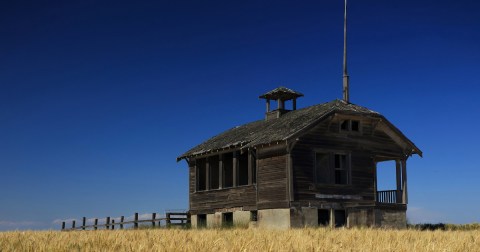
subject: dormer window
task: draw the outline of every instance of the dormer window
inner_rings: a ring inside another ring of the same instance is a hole
[[[342,122],[341,120],[340,129],[342,131],[359,132],[360,132],[360,121],[356,120],[343,120]]]

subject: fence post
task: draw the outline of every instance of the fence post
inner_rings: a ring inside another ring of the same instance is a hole
[[[155,227],[155,225],[156,213],[152,213],[152,227]]]
[[[110,225],[109,226],[110,222],[110,217],[106,217],[106,227],[105,225],[106,229],[107,230],[108,230]]]
[[[65,222],[62,222],[62,231],[65,230]]]
[[[85,230],[86,222],[86,217],[83,217],[82,222],[82,230]]]
[[[121,216],[120,221],[120,229],[123,229],[124,216]]]
[[[76,229],[75,228],[75,220],[73,220],[72,223],[72,230]]]
[[[98,219],[97,217],[94,221],[94,230],[97,230],[98,228]]]
[[[171,225],[170,226],[171,222],[170,217],[170,213],[166,213],[166,226],[168,229]]]
[[[135,213],[134,220],[134,229],[138,229],[138,213]]]
[[[111,224],[112,222],[112,225],[111,229],[114,230],[114,225],[115,227],[114,223],[115,225],[115,221],[113,218]]]

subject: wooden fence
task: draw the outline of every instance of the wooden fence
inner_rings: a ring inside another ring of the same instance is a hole
[[[99,229],[114,230],[116,225],[120,229],[124,229],[124,225],[133,225],[134,230],[139,228],[139,224],[144,223],[153,227],[162,227],[162,226],[166,227],[179,226],[188,227],[190,223],[190,214],[185,212],[166,212],[165,217],[157,218],[157,213],[152,213],[151,218],[149,219],[139,219],[139,214],[137,213],[134,214],[134,219],[130,221],[125,221],[125,217],[121,215],[119,223],[114,221],[116,220],[109,217],[105,218],[105,224],[98,224],[99,220],[98,218],[94,218],[93,224],[87,225],[87,221],[86,217],[82,217],[82,225],[76,227],[76,222],[77,221],[73,220],[70,228],[66,227],[66,222],[62,222],[62,231],[87,230],[97,230]],[[165,222],[164,226],[161,222]]]

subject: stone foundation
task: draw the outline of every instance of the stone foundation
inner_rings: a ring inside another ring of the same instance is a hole
[[[258,210],[258,217],[257,226],[261,228],[278,229],[286,229],[290,228],[290,220],[291,214],[290,216],[291,209],[267,209],[263,210]]]
[[[380,227],[391,228],[402,229],[406,228],[406,212],[405,210],[401,210],[379,209],[375,209],[375,226]]]
[[[194,228],[198,228],[197,224],[198,222],[197,215],[191,215],[190,219],[191,221],[191,227]]]
[[[248,227],[249,225],[250,220],[251,216],[251,212],[249,211],[236,211],[234,212],[233,213],[233,222],[234,226],[239,227]]]
[[[207,228],[218,228],[222,226],[222,213],[218,212],[217,212],[213,214],[207,214]]]
[[[239,227],[247,227],[251,228],[255,227],[271,229],[284,229],[293,228],[318,227],[319,219],[318,220],[319,212],[317,207],[298,207],[297,208],[279,209],[266,209],[257,211],[257,221],[251,221],[251,211],[233,211],[233,225]],[[345,223],[346,227],[378,227],[402,229],[406,227],[406,210],[402,209],[389,209],[373,207],[367,207],[365,208],[347,208],[346,211],[347,218]],[[216,212],[215,214],[206,214],[206,223],[208,228],[218,228],[223,226],[223,212]],[[192,228],[198,228],[198,219],[197,215],[191,215],[191,224]],[[335,219],[332,215],[335,209],[327,209],[330,213],[330,226],[335,223]]]

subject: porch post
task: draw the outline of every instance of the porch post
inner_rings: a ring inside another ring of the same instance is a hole
[[[400,162],[402,162],[402,181],[403,189],[402,202],[403,204],[407,204],[408,203],[408,199],[407,182],[407,172],[406,159],[404,159]]]
[[[205,180],[206,178],[205,184],[206,182],[206,187],[205,185],[206,190],[210,190],[211,189],[210,182],[210,170],[209,159],[208,157],[204,160],[206,160],[206,164],[205,166],[206,172],[206,176]]]
[[[194,192],[197,192],[199,187],[199,171],[196,160],[191,161],[194,162],[195,162],[193,167],[194,171],[194,179],[195,185]]]
[[[330,228],[335,228],[335,209],[331,208],[330,211]]]
[[[252,165],[253,158],[250,150],[248,150],[248,185],[252,185],[253,183],[253,163]]]
[[[237,151],[234,151],[233,154],[233,187],[237,187],[238,165]]]
[[[401,167],[402,165],[399,159],[395,160],[396,164],[396,186],[397,184],[396,193],[396,203],[403,203],[402,198],[402,194],[401,192],[402,188],[402,184]]]
[[[219,157],[219,189],[222,189],[224,187],[223,170],[224,170],[223,167],[223,154],[220,154]]]
[[[374,174],[374,198],[375,202],[378,202],[378,196],[377,179],[377,163],[378,162],[374,161],[374,168],[373,166]]]

